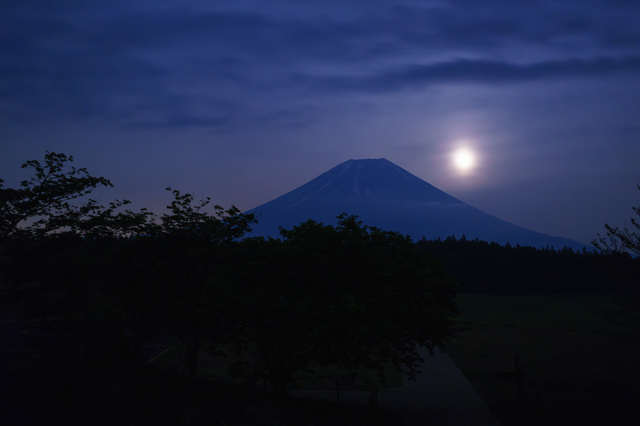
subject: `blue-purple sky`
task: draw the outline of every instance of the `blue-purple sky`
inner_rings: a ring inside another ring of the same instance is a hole
[[[76,1],[1,1],[0,5],[0,176],[12,187],[25,175],[18,165],[29,159],[41,159],[47,150],[74,155],[77,164],[112,180],[116,188],[98,192],[102,202],[124,197],[158,212],[171,200],[165,186],[210,197],[215,203],[247,210],[288,192],[347,159],[383,157],[472,206],[528,229],[589,243],[607,222],[619,226],[632,215],[631,206],[640,204],[640,58],[640,1],[587,1],[307,1]],[[452,151],[463,147],[475,152],[475,168],[463,174],[452,166]]]

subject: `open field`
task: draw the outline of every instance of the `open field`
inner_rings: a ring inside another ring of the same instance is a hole
[[[461,325],[490,325],[513,326],[524,328],[559,330],[602,331],[625,331],[607,321],[597,313],[606,309],[615,309],[615,304],[606,296],[578,295],[504,296],[494,296],[467,294],[461,294],[458,298],[458,304],[461,314],[458,319]]]
[[[543,296],[519,297],[460,295],[459,304],[462,313],[459,319],[464,330],[452,340],[447,350],[451,357],[501,421],[506,425],[529,424],[604,424],[616,419],[621,420],[633,412],[633,408],[640,395],[640,341],[637,336],[603,319],[597,312],[615,306],[604,296]],[[494,373],[515,370],[514,354],[519,354],[526,374],[522,398],[518,401],[515,380],[495,380]]]

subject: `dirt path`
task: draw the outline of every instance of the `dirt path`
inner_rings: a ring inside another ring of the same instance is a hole
[[[426,361],[422,366],[422,374],[418,375],[416,381],[405,380],[403,387],[378,391],[379,405],[384,409],[403,412],[406,426],[445,425],[499,426],[500,424],[491,414],[485,403],[478,395],[458,368],[446,354],[438,352],[433,356],[429,356],[428,351],[423,349],[421,354]],[[366,405],[371,392],[355,391],[342,391],[340,395],[341,401],[350,403]],[[335,391],[293,391],[292,395],[307,398],[333,400],[337,399]]]

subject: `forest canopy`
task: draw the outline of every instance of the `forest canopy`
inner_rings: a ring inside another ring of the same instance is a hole
[[[432,349],[445,343],[454,331],[456,287],[436,261],[415,246],[408,237],[364,225],[353,216],[341,215],[337,227],[309,221],[282,232],[279,239],[248,238],[255,217],[233,207],[225,209],[167,187],[174,199],[160,217],[144,209],[136,212],[125,208],[130,202],[117,200],[104,207],[88,196],[97,186],[112,186],[106,178],[91,176],[86,169],[70,167],[73,157],[47,152],[43,163],[32,159],[22,166],[34,174],[14,189],[0,186],[0,276],[5,310],[23,321],[46,321],[57,324],[82,347],[80,358],[68,362],[133,365],[138,364],[141,344],[165,333],[178,337],[186,349],[186,372],[195,376],[199,351],[246,353],[251,361],[232,368],[245,371],[246,380],[267,379],[277,394],[284,394],[297,371],[328,364],[353,369],[363,365],[381,370],[391,362],[412,377],[419,363],[418,346]]]
[[[242,360],[229,368],[251,383],[263,378],[281,396],[293,384],[296,373],[329,364],[352,370],[364,366],[382,371],[391,362],[411,377],[420,363],[417,348],[443,346],[455,332],[456,292],[491,294],[608,294],[637,292],[639,260],[619,251],[584,252],[513,246],[463,238],[412,242],[409,237],[362,224],[356,216],[341,214],[335,227],[310,220],[290,229],[281,229],[280,239],[251,238],[250,230],[257,218],[236,208],[211,205],[210,199],[196,200],[192,194],[166,188],[173,198],[162,215],[128,209],[129,201],[116,200],[104,207],[88,196],[97,186],[112,186],[106,178],[91,176],[86,169],[70,167],[73,157],[47,152],[43,163],[32,159],[22,166],[34,174],[17,188],[6,188],[0,179],[0,293],[5,320],[53,323],[82,348],[66,351],[68,364],[103,367],[107,365],[135,366],[143,361],[139,351],[143,344],[164,335],[176,336],[185,348],[185,373],[195,377],[199,352],[204,350],[213,355],[232,354]]]

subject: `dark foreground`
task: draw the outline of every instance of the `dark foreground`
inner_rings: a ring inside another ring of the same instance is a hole
[[[640,399],[640,336],[609,321],[598,314],[612,302],[605,297],[561,296],[527,297],[510,297],[462,295],[459,300],[462,312],[461,321],[466,329],[448,346],[448,353],[489,407],[494,415],[504,426],[537,425],[576,425],[637,424],[637,403]],[[525,375],[519,395],[515,379],[507,379],[504,374],[515,370],[515,354],[519,354]]]
[[[279,402],[273,400],[271,394],[224,383],[196,379],[146,366],[129,371],[117,370],[90,371],[80,369],[64,370],[52,365],[24,362],[4,369],[0,378],[0,425],[62,424],[67,425],[157,425],[161,424],[224,425],[362,425],[366,415],[364,407],[345,404],[338,405],[334,402],[310,401],[294,398]],[[381,413],[377,420],[377,425],[402,425],[402,416]]]

